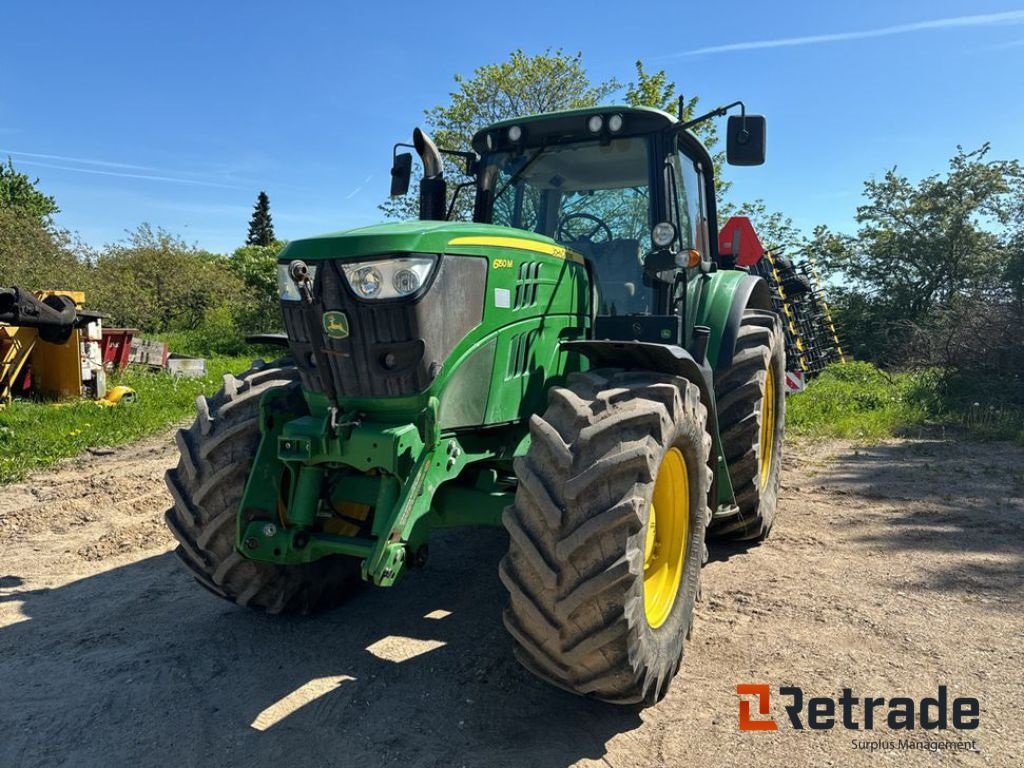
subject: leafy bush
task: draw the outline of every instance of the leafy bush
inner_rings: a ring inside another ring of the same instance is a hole
[[[1009,399],[1010,395],[1024,397],[1004,380],[981,377],[972,378],[947,376],[941,369],[934,368],[916,372],[888,373],[867,362],[851,362],[832,366],[810,383],[804,393],[790,397],[787,403],[787,424],[794,434],[864,439],[877,439],[899,434],[928,425],[963,427],[972,436],[982,439],[1014,439],[1024,428],[1024,408]]]
[[[264,358],[270,360],[281,356],[286,352],[281,347],[247,343],[243,335],[234,330],[229,333],[219,333],[216,329],[216,321],[195,331],[159,334],[149,338],[155,338],[166,343],[172,355],[197,358],[240,357],[249,359]]]
[[[109,315],[108,324],[136,327],[148,332],[196,330],[202,326],[207,314],[218,309],[225,309],[234,316],[245,308],[247,295],[242,282],[230,269],[225,258],[198,249],[161,229],[154,230],[143,223],[125,241],[109,246],[100,254],[90,272],[86,287],[88,304]]]
[[[936,414],[938,402],[937,389],[938,374],[931,372],[916,374],[889,374],[866,362],[851,362],[832,366],[816,379],[810,382],[804,393],[790,397],[787,403],[787,423],[792,433],[850,438],[879,439],[925,423]]]
[[[249,303],[236,316],[239,326],[249,332],[280,330],[282,325],[278,300],[277,283],[277,259],[286,242],[277,241],[268,246],[252,245],[237,248],[227,262],[229,269],[244,283]]]

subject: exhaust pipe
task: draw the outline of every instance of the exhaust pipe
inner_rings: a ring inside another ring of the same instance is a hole
[[[424,173],[420,183],[420,220],[446,220],[447,189],[443,174],[444,169],[441,153],[431,138],[419,128],[414,128],[413,145],[423,164]]]

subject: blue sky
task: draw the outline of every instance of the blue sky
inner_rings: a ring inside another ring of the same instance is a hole
[[[4,55],[0,61],[0,156],[10,154],[19,168],[37,177],[63,208],[57,221],[95,246],[115,240],[144,220],[213,250],[228,251],[242,243],[256,193],[267,189],[279,237],[294,238],[378,221],[377,205],[387,194],[391,145],[407,138],[425,109],[445,100],[455,75],[504,58],[516,46],[535,53],[550,46],[583,51],[591,78],[629,80],[637,57],[668,72],[687,95],[699,95],[707,108],[739,98],[769,118],[769,161],[760,168],[730,169],[734,200],[761,198],[808,229],[818,223],[850,228],[864,179],[895,165],[914,178],[943,168],[958,143],[970,148],[991,140],[995,156],[1024,158],[1024,3],[960,0],[832,2],[629,3],[448,3],[443,5],[318,2],[69,2],[4,4]],[[444,17],[425,17],[425,8],[442,9]]]

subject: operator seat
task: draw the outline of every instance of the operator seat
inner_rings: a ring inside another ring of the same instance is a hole
[[[598,294],[598,314],[608,315],[649,314],[649,293],[643,283],[643,271],[640,261],[640,241],[624,238],[600,243],[580,243],[571,247],[588,255],[597,276]]]

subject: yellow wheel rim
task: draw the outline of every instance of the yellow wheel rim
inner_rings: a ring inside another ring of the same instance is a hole
[[[650,509],[645,544],[644,583],[644,606],[648,624],[655,630],[665,622],[675,602],[685,565],[690,521],[690,506],[688,472],[682,453],[674,447],[668,451],[658,471]]]
[[[759,475],[759,489],[764,489],[770,477],[774,450],[776,419],[776,386],[774,366],[769,363],[766,376],[761,412]]]

